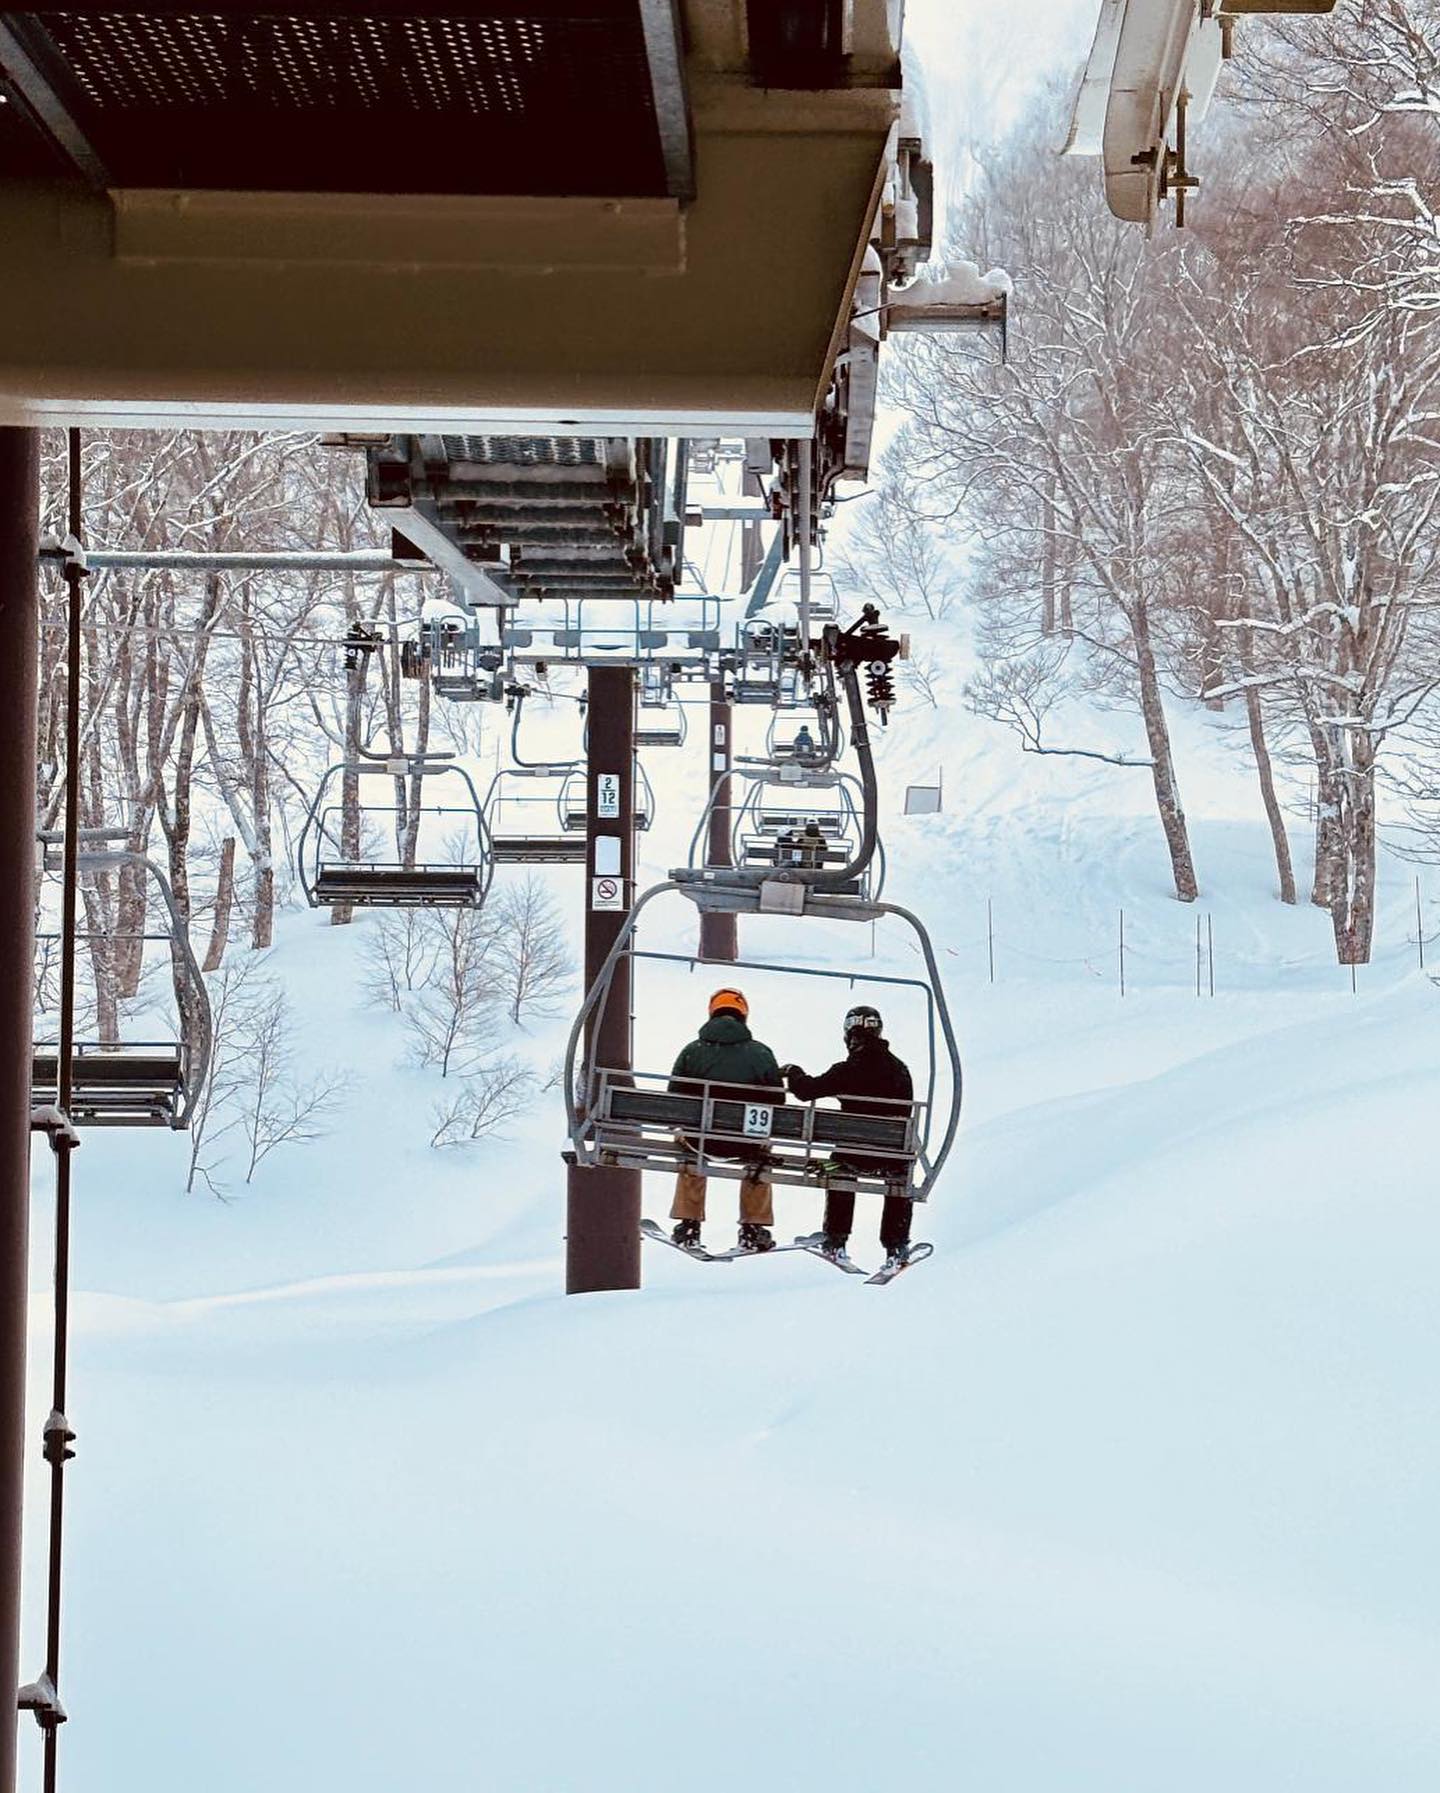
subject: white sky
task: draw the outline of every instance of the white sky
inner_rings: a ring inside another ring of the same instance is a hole
[[[907,49],[918,56],[923,70],[933,150],[944,154],[957,133],[982,142],[1002,134],[1012,121],[1031,85],[1059,69],[1077,68],[1088,51],[1099,12],[1100,0],[961,0],[906,0],[905,29]],[[1062,138],[1068,120],[1056,116],[1056,140]]]

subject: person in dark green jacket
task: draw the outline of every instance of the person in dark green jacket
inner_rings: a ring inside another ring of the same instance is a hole
[[[699,1094],[704,1083],[735,1085],[737,1095],[748,1089],[764,1092],[770,1106],[785,1102],[784,1081],[772,1049],[752,1037],[748,1025],[748,1004],[742,992],[729,988],[716,991],[709,1002],[709,1017],[696,1039],[687,1044],[676,1058],[668,1086],[673,1093]],[[761,1251],[773,1248],[773,1193],[767,1177],[764,1147],[739,1144],[720,1152],[707,1140],[706,1155],[751,1160],[741,1184],[739,1244],[745,1249]],[[685,1164],[678,1172],[671,1218],[678,1222],[671,1237],[681,1247],[699,1244],[705,1213],[707,1179],[702,1171]]]

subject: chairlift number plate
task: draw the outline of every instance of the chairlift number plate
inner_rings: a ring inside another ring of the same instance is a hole
[[[767,1105],[755,1104],[747,1104],[744,1111],[743,1124],[743,1132],[746,1137],[768,1138],[772,1135],[773,1119],[773,1108]]]
[[[597,816],[602,819],[617,819],[620,813],[620,778],[618,774],[608,773],[600,773],[597,777]]]

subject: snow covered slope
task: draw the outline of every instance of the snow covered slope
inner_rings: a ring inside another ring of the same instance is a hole
[[[399,1029],[356,994],[360,932],[288,917],[275,959],[316,1053],[357,1078],[332,1139],[273,1157],[240,1201],[181,1197],[181,1141],[91,1135],[77,1161],[75,1350],[63,1751],[65,1785],[130,1793],[497,1788],[516,1793],[764,1789],[1017,1793],[1429,1793],[1440,1771],[1435,1280],[1440,1235],[1429,1134],[1440,1062],[1437,996],[1406,942],[1410,873],[1386,871],[1383,954],[1355,993],[1330,963],[1325,918],[1274,904],[1250,775],[1203,717],[1182,725],[1181,763],[1216,940],[1217,996],[1195,998],[1194,913],[1173,903],[1143,776],[1034,762],[957,709],[912,713],[885,751],[889,794],[944,760],[947,814],[889,823],[895,893],[932,917],[967,1053],[967,1119],[948,1185],[916,1220],[936,1257],[882,1291],[797,1255],[705,1268],[656,1249],[643,1293],[563,1300],[558,1116],[542,1105],[507,1142],[455,1156],[425,1146],[430,1081],[402,1067]],[[790,1057],[828,1057],[847,986],[784,1001],[759,980],[757,1027]],[[645,847],[653,871],[670,862],[704,777],[699,736],[683,755],[651,755],[663,821]],[[643,1057],[666,1060],[702,1007],[708,976],[662,972],[639,1021]],[[32,1500],[27,1664],[39,1662],[43,1487]],[[47,1286],[49,1172],[36,1173],[36,1296]],[[870,966],[868,930],[791,947]],[[46,1302],[36,1299],[34,1413],[46,1411]],[[1124,905],[1133,958],[1126,997],[1117,991],[1115,918]],[[875,967],[906,970],[907,948],[879,930]],[[813,1224],[814,1203],[789,1194],[780,1227]],[[735,1193],[717,1189],[711,1231],[728,1236]],[[989,982],[986,901],[995,917],[997,982]],[[877,1255],[863,1203],[856,1255]]]

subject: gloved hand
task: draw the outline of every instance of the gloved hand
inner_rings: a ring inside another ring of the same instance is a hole
[[[802,1067],[794,1063],[784,1063],[779,1068],[782,1076],[788,1083],[794,1074],[801,1072]]]

